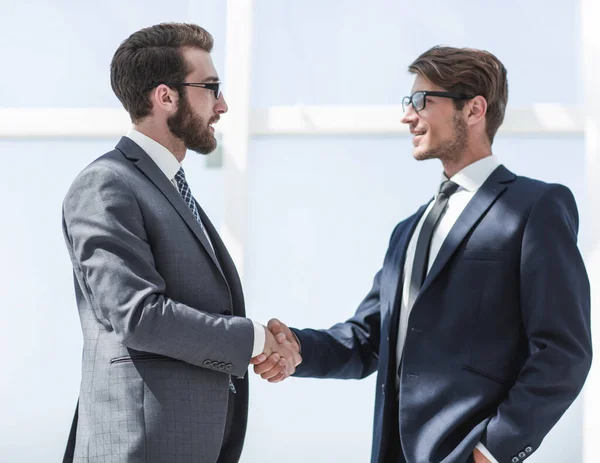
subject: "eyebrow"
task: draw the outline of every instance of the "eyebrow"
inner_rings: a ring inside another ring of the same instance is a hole
[[[210,76],[203,79],[203,82],[216,82],[220,80],[217,76]]]

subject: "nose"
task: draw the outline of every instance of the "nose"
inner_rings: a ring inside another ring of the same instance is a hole
[[[227,112],[228,110],[228,106],[227,104],[223,93],[221,93],[218,99],[217,101],[216,99],[215,112],[218,114],[223,114]]]
[[[409,104],[404,112],[402,117],[401,122],[405,124],[409,124],[417,119],[417,114],[415,110],[414,109],[412,104]]]

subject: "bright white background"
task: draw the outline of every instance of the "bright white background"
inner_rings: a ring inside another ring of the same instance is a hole
[[[351,0],[286,2],[274,0],[255,1],[250,108],[263,109],[273,105],[313,104],[317,105],[398,104],[413,84],[405,68],[420,53],[436,43],[484,48],[496,54],[508,68],[510,90],[509,107],[553,102],[574,105],[582,102],[579,3],[555,0],[494,0],[365,1]],[[348,135],[344,136],[256,136],[250,139],[248,158],[247,224],[244,281],[249,316],[264,323],[274,315],[296,327],[325,327],[351,316],[381,264],[392,228],[431,196],[440,172],[438,162],[418,163],[412,159],[408,136]],[[81,335],[73,293],[70,264],[61,233],[61,201],[73,178],[86,164],[113,147],[117,139],[0,139],[2,225],[0,229],[0,277],[2,292],[0,348],[4,355],[0,393],[3,418],[0,422],[0,462],[54,462],[61,458],[78,392],[81,352]],[[120,107],[109,85],[109,62],[118,44],[136,29],[164,21],[191,21],[206,27],[215,36],[214,62],[225,81],[226,1],[147,0],[90,2],[1,0],[0,54],[3,58],[0,86],[3,91],[2,107]],[[375,378],[358,381],[291,380],[275,386],[252,379],[251,411],[243,462],[367,462],[370,452]],[[499,134],[493,149],[507,167],[519,174],[568,185],[575,194],[581,212],[581,247],[586,250],[590,242],[583,135],[511,136]],[[577,401],[529,462],[582,462],[582,400]],[[191,153],[184,163],[193,192],[216,225],[223,220],[225,180],[221,169],[207,168],[204,159]]]

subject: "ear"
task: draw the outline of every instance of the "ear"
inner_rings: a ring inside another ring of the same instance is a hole
[[[487,111],[487,101],[483,96],[479,95],[469,101],[465,106],[466,114],[465,113],[467,124],[470,125],[474,125],[485,119]]]
[[[171,113],[175,112],[177,109],[178,99],[178,95],[177,91],[171,88],[164,84],[161,84],[152,90],[150,97],[154,108],[164,112]]]

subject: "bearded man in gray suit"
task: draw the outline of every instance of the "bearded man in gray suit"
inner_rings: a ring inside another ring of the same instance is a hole
[[[246,318],[241,284],[233,262],[213,225],[193,196],[181,165],[187,149],[206,154],[216,149],[213,124],[228,110],[210,54],[213,43],[212,35],[199,26],[188,24],[163,24],[139,30],[118,47],[111,64],[111,87],[131,117],[133,126],[114,148],[85,168],[74,181],[63,203],[63,229],[74,272],[76,298],[84,337],[84,345],[80,396],[64,460],[71,462],[188,462],[225,463],[238,462],[245,436],[248,404],[247,367],[267,359],[272,383],[291,375],[301,359],[294,343],[279,345],[268,330]]]

